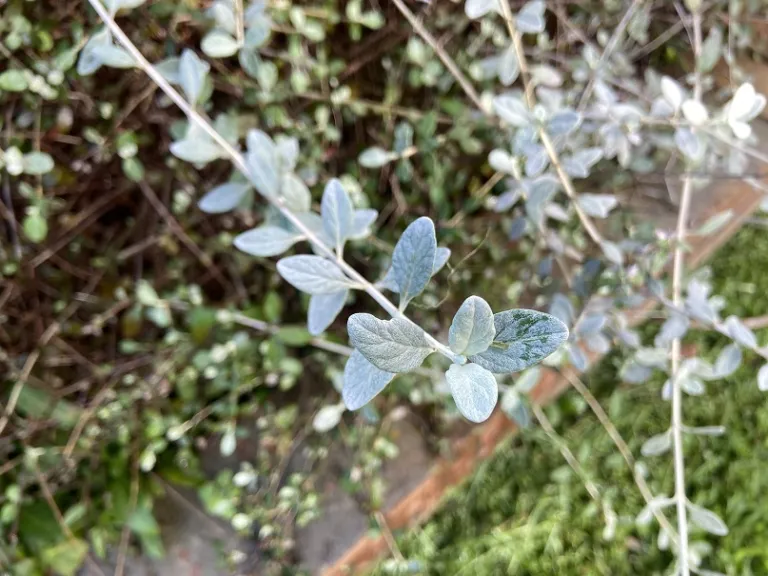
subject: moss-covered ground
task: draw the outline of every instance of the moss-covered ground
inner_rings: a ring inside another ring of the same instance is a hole
[[[651,575],[668,573],[673,555],[658,548],[656,526],[638,528],[633,519],[645,505],[626,465],[603,428],[574,391],[546,410],[554,425],[620,518],[614,537],[606,540],[603,512],[588,496],[582,480],[566,465],[557,447],[539,430],[531,429],[506,443],[467,482],[450,494],[430,523],[398,538],[398,545],[417,573],[444,576],[458,574],[481,576],[512,574],[522,576],[569,575]],[[739,576],[768,574],[768,524],[765,519],[768,508],[768,395],[759,391],[755,380],[762,359],[746,354],[743,365],[731,378],[708,383],[706,396],[684,398],[685,421],[691,425],[726,425],[727,433],[720,437],[690,437],[686,439],[687,490],[691,501],[716,511],[731,527],[728,535],[719,539],[694,531],[692,539],[705,555],[703,567]],[[746,227],[710,261],[715,292],[723,295],[727,303],[723,313],[751,317],[768,312],[768,232]],[[644,440],[668,427],[670,406],[660,399],[661,380],[642,386],[620,385],[617,373],[622,358],[614,354],[595,367],[585,378],[636,456]],[[670,454],[643,460],[647,467],[649,484],[657,495],[673,492]],[[717,335],[693,330],[685,342],[711,361],[728,341]],[[757,332],[761,346],[768,343],[768,330]],[[646,337],[656,331],[652,321],[645,329]],[[381,565],[376,574],[387,572]]]

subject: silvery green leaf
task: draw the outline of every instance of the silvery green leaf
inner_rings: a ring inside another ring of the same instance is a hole
[[[675,114],[675,110],[672,106],[666,99],[662,97],[658,97],[652,102],[651,106],[650,115],[657,118],[669,118]]]
[[[528,222],[526,218],[522,216],[519,216],[512,221],[507,232],[508,236],[511,241],[517,241],[521,239],[525,233],[528,226]]]
[[[345,410],[344,404],[334,404],[330,406],[324,406],[320,409],[312,420],[312,428],[314,428],[317,433],[329,432],[334,429],[338,425]]]
[[[226,432],[223,435],[220,442],[220,451],[221,455],[226,457],[230,456],[234,453],[237,446],[237,442],[236,438],[235,431],[232,427],[228,427]]]
[[[175,142],[170,145],[170,152],[175,156],[182,160],[195,164],[204,164],[220,158],[225,157],[225,152],[217,143],[207,140],[187,137],[185,139]]]
[[[282,277],[297,289],[310,294],[327,294],[337,292],[351,287],[353,283],[348,279],[334,262],[319,256],[305,255],[296,255],[281,259],[277,264],[277,269]]]
[[[620,247],[615,243],[609,241],[603,240],[600,245],[606,258],[613,263],[620,266],[622,265],[624,260],[622,252]]]
[[[663,76],[660,82],[660,85],[662,94],[666,100],[673,108],[676,112],[680,108],[685,98],[685,92],[681,85],[676,81],[668,76]]]
[[[653,368],[641,364],[635,360],[630,360],[621,368],[620,375],[621,379],[626,382],[632,384],[641,384],[649,380],[653,373]]]
[[[312,425],[314,430],[317,432],[322,433],[328,432],[337,426],[341,420],[343,413],[346,409],[343,404],[323,406],[317,413],[313,419]]]
[[[299,141],[296,137],[290,137],[283,135],[277,135],[274,141],[275,151],[279,166],[280,171],[285,172],[293,172],[299,159],[300,150]]]
[[[491,12],[500,12],[500,8],[498,0],[467,0],[465,4],[465,14],[471,19],[477,19]]]
[[[454,317],[449,330],[449,342],[451,350],[457,354],[470,356],[485,351],[493,341],[495,332],[493,313],[487,302],[478,296],[470,296],[463,303]]]
[[[549,202],[556,192],[559,186],[559,181],[551,175],[547,174],[532,180],[523,181],[523,185],[527,194],[526,208],[529,214],[538,213],[545,204]]]
[[[314,337],[324,332],[331,325],[345,305],[349,292],[348,288],[337,292],[326,294],[318,294],[311,296],[308,311],[308,330]]]
[[[757,339],[753,331],[744,324],[741,321],[737,316],[731,315],[726,319],[725,324],[729,335],[738,343],[748,348],[753,349],[757,347]]]
[[[217,27],[233,35],[236,33],[236,29],[237,23],[232,3],[227,0],[221,1],[220,0],[214,2],[210,7],[207,14],[214,19]]]
[[[538,145],[534,145],[527,149],[526,152],[527,156],[525,166],[526,175],[531,178],[537,176],[542,173],[549,164],[549,157],[545,147]]]
[[[719,230],[726,224],[731,221],[734,214],[733,210],[729,209],[724,211],[723,211],[716,214],[711,217],[700,226],[695,232],[698,235],[707,236]]]
[[[31,152],[24,155],[22,160],[23,172],[29,175],[41,175],[50,172],[54,167],[54,163],[53,159],[49,154],[42,152]]]
[[[180,84],[180,79],[179,69],[180,65],[180,57],[170,57],[161,61],[154,65],[156,70],[171,84]]]
[[[723,426],[705,426],[701,427],[686,428],[684,432],[695,435],[716,437],[724,435],[727,429]]]
[[[557,350],[568,339],[568,328],[558,319],[551,315],[532,310],[519,309],[505,311],[494,315],[494,322],[496,333],[493,343],[485,352],[471,356],[469,360],[495,373],[516,372],[539,362]]]
[[[706,390],[704,383],[698,378],[691,376],[687,377],[683,377],[679,380],[679,384],[682,391],[691,396],[700,396],[705,394]]]
[[[400,305],[402,310],[408,302],[423,291],[432,275],[437,250],[437,246],[434,225],[431,219],[427,217],[421,217],[408,226],[396,245],[393,253],[392,266],[394,276],[400,296]]]
[[[613,209],[617,206],[618,202],[617,198],[613,195],[605,194],[587,194],[578,195],[578,202],[581,208],[590,216],[600,218],[606,218]]]
[[[260,17],[255,17],[248,21],[248,28],[245,35],[244,41],[245,47],[252,51],[257,49],[266,43],[271,33],[272,25],[272,19],[263,13]]]
[[[508,388],[502,396],[500,405],[503,412],[521,428],[528,428],[531,423],[530,415],[525,403],[517,390],[513,388]]]
[[[236,236],[233,242],[234,246],[241,251],[254,256],[265,257],[275,256],[283,253],[296,243],[305,237],[297,232],[293,232],[274,226],[265,225],[247,231]]]
[[[719,536],[726,536],[729,531],[724,521],[715,513],[707,509],[688,502],[687,506],[691,522],[706,532]]]
[[[715,372],[718,377],[722,378],[730,376],[737,370],[741,363],[742,359],[742,352],[740,347],[736,344],[729,344],[720,353],[715,363]]]
[[[551,304],[550,303],[549,313],[567,325],[572,323],[575,317],[575,311],[572,303],[565,295],[557,293],[553,296]]]
[[[294,212],[308,212],[311,208],[311,192],[304,182],[296,175],[292,173],[287,173],[282,176],[281,195],[289,209]]]
[[[507,151],[500,149],[494,149],[489,153],[488,158],[489,164],[494,170],[508,174],[515,174],[516,161]]]
[[[660,455],[666,453],[672,447],[672,441],[670,432],[668,430],[663,433],[653,436],[644,442],[641,448],[641,454],[646,457]]]
[[[277,159],[273,148],[261,147],[250,149],[246,156],[246,160],[250,173],[250,178],[257,191],[263,196],[267,198],[275,198],[279,195],[280,187],[280,178],[277,165]]]
[[[312,212],[296,213],[295,217],[315,236],[319,238],[326,244],[330,243],[330,239],[326,237],[321,217],[317,214]]]
[[[610,350],[611,344],[609,339],[601,333],[588,335],[585,339],[586,344],[590,351],[600,354],[606,354]]]
[[[241,202],[251,187],[248,183],[229,182],[216,187],[207,193],[198,203],[198,207],[204,212],[212,214],[217,214],[229,211],[237,207]]]
[[[690,321],[687,316],[673,312],[664,323],[660,331],[655,338],[654,343],[657,348],[663,348],[669,346],[673,340],[684,337],[690,325]]]
[[[509,86],[515,82],[519,75],[520,67],[514,44],[510,44],[510,46],[505,49],[498,61],[498,75],[501,82],[504,86]]]
[[[569,109],[565,109],[554,114],[549,120],[547,126],[547,130],[551,136],[561,136],[569,134],[581,124],[581,116],[578,112]]]
[[[342,397],[346,406],[350,410],[358,410],[369,402],[384,389],[389,382],[394,378],[395,374],[381,370],[367,360],[359,351],[355,350],[347,361],[344,371],[344,380],[342,392]]]
[[[578,324],[575,329],[575,333],[583,335],[589,335],[599,333],[605,325],[607,320],[605,314],[599,313],[584,316],[582,320]]]
[[[722,54],[722,47],[723,33],[720,26],[715,25],[710,28],[708,36],[702,45],[700,56],[698,60],[698,67],[701,73],[706,73],[712,70]]]
[[[348,321],[348,334],[353,345],[369,361],[382,370],[389,372],[408,372],[419,367],[427,356],[434,352],[434,348],[427,342],[426,335],[422,329],[405,319],[397,318],[388,321],[380,320],[369,314],[359,313],[352,315]]]
[[[369,168],[379,168],[398,158],[397,154],[379,147],[374,146],[366,149],[358,156],[358,161],[362,167]]]
[[[737,122],[744,122],[749,120],[753,109],[755,108],[755,102],[760,100],[752,84],[750,83],[743,83],[737,90],[728,106],[728,121],[731,125]],[[761,109],[765,104],[765,99],[763,96]]]
[[[764,392],[768,392],[768,364],[764,364],[760,369],[758,373],[758,389]]]
[[[331,238],[335,247],[340,251],[353,229],[354,215],[354,210],[349,196],[339,180],[334,178],[328,182],[325,188],[321,204],[321,214],[326,235]]]
[[[432,271],[432,277],[436,274],[446,265],[451,254],[451,249],[444,247],[437,247],[434,261]]]
[[[227,58],[236,54],[240,47],[236,39],[226,32],[221,30],[213,30],[202,39],[201,46],[202,51],[208,56],[212,58]]]
[[[492,373],[478,365],[469,363],[464,365],[452,364],[446,373],[446,379],[459,412],[466,418],[472,422],[479,423],[488,419],[492,413],[498,399],[498,386],[495,378]]]
[[[103,64],[115,68],[124,69],[133,67],[137,64],[127,51],[121,47],[110,43],[98,44],[93,47],[93,55]]]
[[[248,132],[246,138],[246,144],[249,152],[262,152],[269,157],[274,158],[276,164],[278,153],[276,144],[268,134],[260,130],[255,129]]]
[[[538,365],[530,368],[521,373],[515,382],[514,389],[523,394],[531,392],[538,382],[541,374],[541,369]]]
[[[646,526],[651,522],[654,511],[660,510],[666,507],[673,505],[676,501],[674,498],[671,498],[661,495],[651,499],[641,511],[636,518],[637,525],[642,526]]]
[[[569,175],[575,178],[585,178],[589,176],[590,170],[603,156],[603,151],[599,148],[588,148],[574,153],[573,155],[563,158],[563,168]]]
[[[545,7],[545,3],[540,0],[533,0],[525,4],[519,12],[517,16],[516,21],[518,31],[524,34],[529,33],[537,34],[543,32],[545,25],[544,15]]]
[[[675,131],[674,140],[679,150],[690,160],[695,161],[701,159],[704,153],[704,146],[700,137],[688,127],[680,127]]]
[[[572,344],[567,347],[569,359],[572,365],[577,371],[582,372],[586,371],[589,366],[589,360],[583,349],[577,344]]]
[[[362,239],[370,235],[371,231],[371,226],[375,221],[378,216],[378,211],[371,209],[362,209],[360,210],[355,210],[353,216],[353,222],[351,231],[349,235],[350,239]]]
[[[201,95],[206,78],[210,70],[210,65],[199,58],[193,50],[185,49],[182,53],[179,63],[179,82],[190,103],[196,104]]]
[[[543,64],[541,64],[531,67],[530,71],[532,82],[540,87],[541,85],[553,88],[557,88],[561,86],[563,82],[563,75],[555,68],[551,66]]]
[[[470,73],[473,79],[480,81],[490,80],[498,76],[499,68],[501,59],[501,55],[497,54],[495,55],[480,59],[473,62],[470,67]]]
[[[111,36],[107,28],[105,27],[92,35],[81,51],[77,67],[78,74],[82,76],[86,76],[94,74],[103,64],[97,53],[97,48],[106,45],[111,45],[112,41]]]
[[[497,197],[493,206],[493,210],[496,212],[505,212],[515,205],[522,195],[522,189],[518,187],[508,190]]]
[[[666,369],[668,358],[668,350],[657,348],[640,348],[635,353],[635,359],[643,365],[662,369]]]
[[[393,150],[397,155],[401,155],[407,149],[413,145],[414,130],[411,124],[406,121],[402,121],[397,124],[394,131],[394,137]]]
[[[688,99],[682,103],[682,111],[684,116],[692,125],[697,126],[703,125],[705,123],[709,120],[709,115],[707,109],[700,101],[693,99]]]
[[[530,114],[526,106],[519,97],[509,94],[506,94],[494,97],[493,102],[494,111],[505,121],[515,127],[523,127],[527,126],[531,123]]]

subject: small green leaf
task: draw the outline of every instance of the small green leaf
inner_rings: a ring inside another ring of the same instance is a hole
[[[37,243],[44,241],[47,236],[48,230],[47,220],[42,216],[38,210],[35,210],[25,216],[22,225],[26,237],[32,242]]]
[[[82,566],[86,558],[88,551],[88,546],[87,542],[77,539],[70,539],[47,549],[43,550],[41,558],[43,564],[59,576],[74,576]]]
[[[0,90],[11,92],[22,92],[28,88],[28,84],[26,76],[23,71],[11,69],[0,74]]]

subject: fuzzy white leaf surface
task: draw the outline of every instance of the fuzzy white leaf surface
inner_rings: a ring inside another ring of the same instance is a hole
[[[488,419],[492,413],[498,399],[498,386],[494,375],[489,371],[476,364],[468,364],[462,365],[452,364],[446,373],[446,379],[459,412],[466,418],[472,422],[479,423]]]
[[[321,204],[321,214],[326,235],[332,239],[334,245],[340,250],[352,231],[354,220],[354,210],[349,196],[339,180],[334,178],[328,182],[325,188]]]
[[[348,288],[337,292],[326,294],[316,294],[311,296],[308,309],[308,330],[312,335],[316,336],[322,333],[331,325],[343,308],[346,302],[349,292]]]
[[[479,354],[470,356],[469,360],[495,373],[517,372],[539,362],[554,352],[567,340],[569,333],[567,326],[557,318],[548,314],[532,310],[519,309],[501,312],[494,315],[495,336],[492,344],[487,350]]]
[[[305,237],[300,233],[286,230],[276,226],[264,225],[242,233],[236,236],[233,242],[234,246],[241,251],[254,256],[265,257],[275,256],[283,253],[300,240]]]
[[[370,314],[358,313],[351,316],[348,321],[348,333],[353,346],[370,362],[380,369],[389,372],[408,372],[419,367],[427,356],[434,352],[434,348],[427,340],[423,330],[409,321],[399,318],[395,318],[391,320],[380,320]]]
[[[392,263],[393,276],[398,288],[401,301],[401,310],[412,299],[423,291],[432,275],[437,249],[437,244],[434,225],[431,219],[425,217],[421,217],[408,226],[400,238],[394,249]]]
[[[335,263],[319,256],[305,255],[296,255],[281,259],[277,264],[278,271],[283,278],[297,289],[310,294],[327,294],[341,291],[351,287],[352,283]]]
[[[381,370],[366,359],[359,351],[355,350],[347,361],[344,371],[342,397],[346,406],[350,410],[357,410],[361,408],[379,394],[394,377],[394,373]]]
[[[451,350],[457,354],[469,356],[483,352],[488,348],[493,341],[495,334],[495,329],[492,309],[485,300],[477,296],[471,296],[464,301],[454,317],[449,330],[449,342]]]
[[[229,182],[216,187],[203,196],[198,203],[198,207],[204,212],[211,214],[217,214],[227,212],[237,207],[251,188],[250,184],[233,182]]]

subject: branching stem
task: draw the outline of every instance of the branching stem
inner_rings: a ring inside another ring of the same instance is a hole
[[[210,122],[193,107],[160,73],[142,54],[127,36],[99,0],[87,0],[116,39],[128,52],[139,66],[149,77],[185,114],[191,122],[196,124],[217,144],[222,148],[236,168],[251,181],[251,173],[244,156],[217,131]],[[376,301],[390,316],[410,321],[384,294],[343,259],[338,257],[334,250],[301,221],[287,206],[281,197],[270,197],[266,199],[280,211],[282,215],[314,245],[320,254],[332,261],[335,261],[342,271]],[[430,334],[424,332],[426,339],[434,349],[450,359],[454,356],[448,347],[434,339]]]
[[[689,576],[687,506],[687,500],[685,484],[685,470],[683,448],[683,436],[684,430],[682,404],[682,390],[680,384],[679,372],[681,363],[681,338],[675,338],[672,343],[672,372],[671,376],[672,388],[672,407],[671,426],[673,445],[676,508],[678,525],[678,563],[680,576]],[[685,251],[685,244],[693,184],[691,176],[687,176],[683,182],[676,232],[676,242],[674,254],[672,286],[673,305],[679,308],[682,304],[682,297]],[[702,85],[698,65],[702,47],[701,28],[701,15],[699,10],[695,9],[692,14],[693,26],[693,37],[694,65],[696,70],[693,96],[696,101],[701,101]]]

